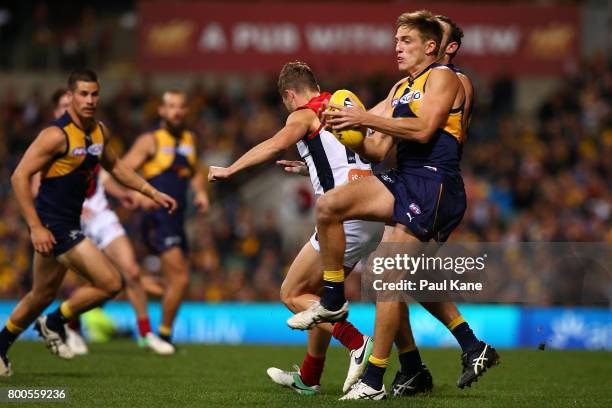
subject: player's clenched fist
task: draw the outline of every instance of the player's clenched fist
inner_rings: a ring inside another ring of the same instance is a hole
[[[229,169],[224,167],[210,166],[209,169],[208,176],[208,180],[209,182],[213,182],[227,179],[230,177],[230,173]]]

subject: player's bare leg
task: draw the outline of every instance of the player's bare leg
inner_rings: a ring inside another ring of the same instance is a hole
[[[162,270],[167,283],[165,292],[162,301],[162,318],[159,330],[161,338],[169,342],[171,341],[171,332],[174,321],[181,303],[188,289],[189,281],[188,263],[182,251],[179,247],[172,247],[160,255],[161,265]]]
[[[56,260],[54,257],[45,257],[35,252],[33,262],[33,274],[32,289],[22,298],[13,311],[9,319],[15,325],[25,329],[52,303],[55,298],[65,276],[67,268]]]
[[[386,368],[388,364],[390,352],[394,341],[399,331],[401,318],[407,321],[407,311],[405,302],[393,300],[387,301],[377,300],[376,305],[376,311],[375,330],[374,335],[376,339],[373,350],[361,380],[358,384],[343,397],[343,399],[355,399],[357,394],[365,393],[374,397],[379,398],[384,397],[386,393],[383,383],[383,379]],[[390,236],[390,242],[399,243],[420,243],[420,241],[409,232],[404,226],[396,225],[393,230]],[[403,338],[401,340],[407,341],[409,339]]]
[[[395,338],[395,342],[400,362],[400,369],[397,373],[392,383],[391,395],[396,396],[408,396],[431,391],[433,387],[433,380],[431,374],[427,368],[423,363],[412,332],[409,317],[409,310],[406,304],[403,304],[400,311],[398,331]]]
[[[111,262],[89,239],[85,239],[62,255],[58,259],[62,264],[78,273],[90,282],[92,286],[83,286],[76,290],[64,303],[74,316],[81,314],[91,309],[100,305],[107,300],[116,296],[122,290],[122,282],[119,273]]]
[[[333,325],[329,323],[322,323],[314,327],[308,335],[308,352],[299,371],[300,379],[293,379],[295,372],[289,372],[274,368],[268,369],[268,374],[275,382],[292,388],[302,394],[313,394],[304,389],[318,386],[323,368],[325,356],[332,333],[350,352],[349,374],[345,383],[350,382],[349,386],[353,384],[362,373],[370,351],[373,342],[369,336],[365,336],[347,321]],[[306,310],[321,299],[316,293],[320,291],[322,284],[320,255],[313,247],[309,241],[304,246],[294,260],[281,287],[281,300],[292,312],[296,313]],[[346,269],[346,274],[350,273],[350,269]],[[300,380],[304,387],[300,387]]]
[[[44,340],[49,350],[60,357],[68,359],[73,357],[74,353],[65,343],[66,337],[64,325],[71,319],[83,313],[100,305],[105,301],[117,295],[122,285],[120,275],[105,255],[89,240],[85,239],[58,257],[57,261],[62,264],[65,269],[71,269],[91,282],[92,286],[83,286],[78,289],[54,311],[45,316],[38,318],[35,328]]]
[[[10,364],[7,357],[8,350],[19,335],[52,303],[55,298],[63,280],[67,270],[65,266],[60,263],[53,257],[45,257],[35,252],[33,262],[33,275],[32,288],[19,302],[11,314],[4,328],[0,333],[0,376],[11,376],[11,371]]]
[[[171,345],[161,339],[152,332],[147,307],[147,296],[141,278],[141,269],[136,260],[134,250],[130,241],[125,235],[121,235],[112,241],[103,251],[115,265],[124,277],[126,284],[126,294],[136,313],[137,323],[139,334],[139,344],[144,347],[148,348],[159,354],[171,354],[175,351]]]
[[[303,330],[308,329],[323,321],[336,322],[345,319],[348,313],[348,306],[344,294],[344,281],[345,275],[343,265],[345,246],[345,236],[342,221],[350,219],[359,219],[373,221],[389,221],[392,215],[394,198],[387,188],[375,177],[365,177],[352,182],[335,188],[325,193],[317,202],[317,232],[321,248],[321,256],[323,272],[324,288],[320,303],[307,317],[307,311],[297,314],[287,321],[290,327]]]

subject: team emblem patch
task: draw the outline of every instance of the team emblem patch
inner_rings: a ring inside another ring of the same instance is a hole
[[[421,214],[421,210],[419,206],[415,203],[411,203],[409,206],[410,211],[417,215],[419,215]]]
[[[101,144],[93,144],[89,146],[87,150],[90,155],[92,155],[96,156],[101,154],[103,150],[103,145]]]
[[[82,147],[74,147],[72,151],[72,156],[85,156],[87,153],[86,148]]]

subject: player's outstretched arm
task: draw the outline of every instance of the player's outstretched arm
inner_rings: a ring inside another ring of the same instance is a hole
[[[11,182],[13,190],[21,212],[27,223],[30,230],[31,240],[35,250],[47,257],[51,253],[53,246],[56,242],[54,236],[48,229],[43,226],[34,206],[32,193],[30,183],[31,178],[52,161],[55,155],[63,153],[66,149],[66,144],[65,137],[61,129],[54,127],[49,127],[42,131],[26,151],[11,177]]]
[[[109,194],[115,198],[120,201],[121,205],[125,208],[130,209],[134,209],[138,206],[138,202],[137,195],[131,190],[125,188],[111,177],[107,171],[101,170],[99,176],[99,181],[104,188],[105,192]]]
[[[247,152],[235,162],[227,168],[212,166],[209,168],[208,179],[211,182],[225,180],[242,171],[273,159],[279,154],[297,142],[308,133],[311,128],[312,123],[317,119],[316,114],[310,110],[305,109],[296,111],[289,115],[285,126],[272,137],[257,145]]]
[[[119,183],[128,188],[141,193],[150,198],[159,205],[167,209],[171,213],[176,210],[177,204],[173,198],[164,193],[160,192],[143,179],[129,166],[121,160],[118,159],[115,153],[108,143],[105,143],[104,152],[102,158],[101,163],[105,170],[109,172]]]

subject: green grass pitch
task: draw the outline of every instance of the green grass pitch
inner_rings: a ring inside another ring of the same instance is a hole
[[[70,396],[68,402],[44,403],[1,404],[5,406],[84,407],[188,407],[263,406],[267,407],[320,406],[373,405],[373,402],[338,402],[348,363],[346,350],[337,346],[330,348],[322,381],[322,395],[307,398],[272,383],[266,375],[266,369],[271,366],[287,369],[294,363],[301,364],[304,347],[267,346],[182,345],[177,355],[170,357],[155,356],[138,348],[135,343],[123,340],[90,345],[90,354],[70,361],[63,361],[47,352],[40,342],[17,342],[10,353],[14,373],[12,378],[0,378],[0,388],[67,388]],[[501,407],[532,406],[536,407],[589,406],[612,407],[612,353],[602,352],[516,350],[500,350],[501,364],[489,371],[469,389],[460,390],[454,386],[460,370],[460,351],[448,349],[424,349],[421,355],[434,376],[434,391],[431,395],[409,398],[392,398],[377,404],[386,407]],[[397,359],[394,354],[384,382],[388,388],[397,368]]]

